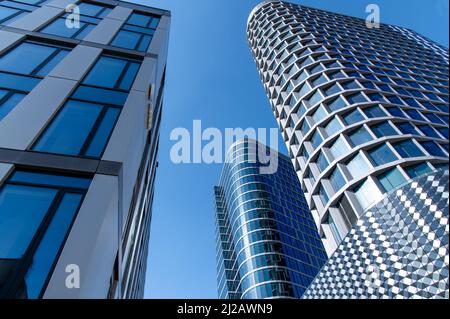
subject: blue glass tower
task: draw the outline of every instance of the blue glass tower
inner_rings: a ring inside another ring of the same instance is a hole
[[[276,159],[278,165],[275,174],[263,174],[260,168],[264,166],[257,155],[257,148],[262,146],[267,153],[271,150],[251,140],[244,139],[237,142],[229,149],[220,181],[220,186],[215,186],[216,216],[218,288],[221,299],[300,298],[326,260],[327,256],[296,175],[289,158],[272,150],[271,159]]]

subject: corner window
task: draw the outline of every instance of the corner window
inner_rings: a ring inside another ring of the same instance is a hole
[[[133,13],[128,19],[111,43],[112,46],[133,50],[144,52],[147,51],[160,20],[157,16],[143,14],[137,13]]]
[[[83,198],[90,184],[90,179],[85,178],[24,171],[16,171],[0,189],[0,232],[2,236],[0,243],[0,259],[7,259],[15,262],[5,266],[5,270],[14,272],[21,268],[27,268],[26,273],[16,274],[23,278],[17,286],[12,288],[17,295],[24,295],[28,298],[40,298],[47,279],[47,277],[51,274],[54,262],[58,257],[59,252],[79,208]],[[0,277],[0,285],[5,285],[9,279],[16,276]]]

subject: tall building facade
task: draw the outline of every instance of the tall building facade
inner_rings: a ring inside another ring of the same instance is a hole
[[[70,1],[66,0],[9,0],[0,3],[0,298],[139,298],[143,296],[158,147],[171,12],[115,0]]]
[[[300,298],[303,294],[327,259],[327,256],[293,168],[288,157],[269,149],[264,145],[248,139],[243,139],[232,145],[227,154],[219,185],[214,188],[216,208],[217,274],[219,298],[226,299]],[[262,174],[260,168],[266,166],[257,154],[260,147],[266,153],[270,153],[271,161],[276,161],[277,167],[274,174]]]
[[[367,28],[365,20],[279,1],[264,1],[253,10],[248,21],[247,36],[259,73],[284,139],[294,166],[328,254],[332,254],[364,212],[390,192],[418,175],[449,166],[448,50],[409,29],[383,24],[378,28]]]

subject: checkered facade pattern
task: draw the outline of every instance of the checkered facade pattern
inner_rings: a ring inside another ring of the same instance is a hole
[[[449,252],[448,247],[449,225],[448,221],[449,209],[448,170],[439,170],[429,174],[422,175],[387,195],[383,200],[368,210],[346,237],[302,297],[308,299],[386,298],[449,298]]]

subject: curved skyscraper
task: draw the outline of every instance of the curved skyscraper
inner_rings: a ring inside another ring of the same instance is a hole
[[[256,7],[249,17],[247,35],[256,64],[294,166],[328,254],[331,255],[365,211],[387,194],[412,178],[442,167],[448,167],[449,146],[448,71],[448,50],[409,29],[383,24],[379,28],[367,25],[365,20],[279,1],[265,1]]]
[[[288,157],[273,151],[270,152],[272,160],[277,162],[277,171],[272,174],[264,174],[261,168],[265,166],[256,154],[257,149],[270,150],[265,146],[252,140],[241,140],[232,145],[228,152],[219,186],[214,187],[216,207],[217,265],[219,298],[226,299],[297,298],[301,297],[327,259],[326,254],[294,170]]]

